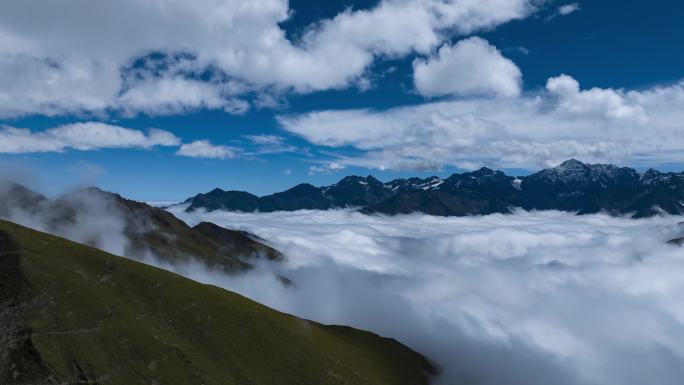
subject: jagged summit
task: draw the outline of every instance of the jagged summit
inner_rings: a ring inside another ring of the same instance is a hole
[[[358,183],[363,185],[368,184],[381,184],[383,183],[371,175],[365,177],[361,176],[351,175],[352,176],[347,176],[342,179],[338,182],[332,186],[337,185],[354,183]]]
[[[495,173],[495,171],[491,169],[486,167],[483,167],[478,170],[469,173],[465,173],[472,177],[478,178],[479,177],[483,177],[491,175]]]
[[[578,168],[582,168],[587,166],[588,165],[576,159],[572,158],[563,162],[559,165],[553,168],[556,169],[567,169]]]
[[[357,207],[368,213],[374,212],[388,214],[419,212],[445,216],[507,213],[516,207],[531,210],[559,210],[576,212],[582,214],[604,212],[616,215],[631,215],[637,217],[651,216],[659,213],[680,214],[684,212],[684,173],[665,173],[651,169],[642,174],[631,168],[607,164],[588,164],[575,159],[570,159],[557,166],[522,177],[510,177],[503,172],[484,167],[474,171],[453,174],[447,178],[438,177],[397,179],[384,183],[372,176],[347,176],[331,186],[317,187],[308,185],[260,198],[253,196],[253,204],[247,207],[241,206],[232,201],[234,192],[215,190],[208,194],[202,194],[188,200],[190,211],[199,208],[210,210],[266,211]],[[206,195],[213,195],[215,200],[205,204]]]
[[[444,183],[443,179],[436,176],[432,176],[427,178],[422,178],[414,177],[406,179],[396,179],[391,181],[384,184],[385,188],[387,188],[394,192],[402,192],[420,190],[432,190],[437,188]]]
[[[591,171],[589,165],[583,163],[575,159],[571,159],[566,161],[555,167],[545,170],[540,171],[539,175],[540,174],[547,176],[553,176],[565,178],[572,177],[581,177],[585,175]]]
[[[591,179],[595,180],[602,179],[608,179],[618,177],[620,173],[632,177],[638,177],[639,174],[633,169],[625,167],[621,167],[610,164],[593,164],[583,163],[575,159],[570,159],[555,167],[541,171],[533,175],[541,176],[554,179],[571,180]]]

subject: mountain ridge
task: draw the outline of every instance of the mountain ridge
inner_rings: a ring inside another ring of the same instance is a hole
[[[0,383],[10,385],[100,384],[124,385],[137,384],[218,384],[287,385],[306,384],[411,385],[426,384],[437,372],[428,360],[395,340],[349,327],[319,324],[270,309],[233,292],[195,282],[170,272],[64,239],[0,220]]]
[[[358,208],[361,212],[393,215],[417,212],[441,216],[463,216],[513,212],[517,208],[528,210],[557,210],[588,214],[603,212],[613,215],[630,216],[636,218],[648,217],[664,213],[676,215],[684,214],[684,172],[662,172],[652,169],[639,173],[635,169],[608,164],[591,164],[571,159],[556,166],[525,176],[510,176],[501,171],[484,167],[478,170],[453,174],[446,178],[437,177],[397,179],[384,183],[372,176],[348,176],[329,186],[316,187],[305,182],[282,192],[260,197],[247,192],[229,191],[219,189],[187,199],[184,203],[188,212],[203,209],[209,211],[220,210],[250,212],[292,211],[305,209],[322,210],[345,208]]]
[[[257,236],[242,231],[226,229],[213,224],[204,222],[191,227],[171,213],[144,203],[127,199],[118,194],[91,187],[76,190],[51,200],[17,183],[5,183],[0,188],[0,218],[14,221],[32,228],[86,243],[113,253],[141,260],[154,258],[171,264],[198,261],[211,268],[215,267],[227,273],[239,272],[251,269],[253,260],[262,258],[272,261],[282,261],[283,255]],[[116,250],[110,248],[109,244],[116,245]]]

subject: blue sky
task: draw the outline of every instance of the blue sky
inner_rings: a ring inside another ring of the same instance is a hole
[[[0,6],[0,58],[0,172],[54,194],[77,185],[94,184],[139,200],[178,200],[218,187],[268,194],[302,182],[329,184],[348,174],[372,174],[383,180],[409,176],[447,175],[456,171],[488,166],[522,174],[574,157],[589,162],[610,162],[642,168],[682,169],[684,141],[680,124],[684,108],[684,28],[680,20],[684,5],[669,1],[573,1],[493,0],[486,2],[434,0],[345,1],[261,0],[246,5],[237,0],[202,0],[190,12],[181,1],[170,1],[165,12],[128,0],[100,9],[74,2],[56,1],[70,16],[61,16],[47,5],[32,0]],[[163,130],[163,134],[148,133],[149,128]]]

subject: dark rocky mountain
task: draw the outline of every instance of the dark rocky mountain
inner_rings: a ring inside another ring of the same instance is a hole
[[[436,176],[433,176],[428,178],[423,179],[416,177],[411,178],[407,179],[397,179],[384,184],[385,187],[390,189],[394,193],[415,191],[430,190],[435,189],[441,185],[445,181],[440,178]]]
[[[643,190],[640,176],[635,170],[628,168],[622,168],[612,165],[588,165],[575,160],[569,160],[557,167],[541,171],[525,178],[521,184],[524,202],[523,207],[530,209],[544,210],[553,209],[567,211],[576,211],[581,214],[595,213],[605,211],[617,214],[627,213],[626,208]]]
[[[362,210],[367,213],[400,214],[415,212],[422,212],[427,214],[445,216],[461,216],[509,212],[513,206],[517,206],[520,200],[518,191],[511,182],[514,180],[501,172],[483,168],[474,172],[455,174],[444,180],[433,177],[426,180],[408,179],[405,184],[397,184],[395,180],[391,185],[397,186],[396,193],[391,197],[379,203],[368,205]]]
[[[190,210],[197,208],[204,208],[211,211],[216,210],[230,210],[248,212],[257,210],[259,198],[252,194],[240,191],[225,191],[218,189],[217,189],[205,194],[200,194],[194,197],[191,202]]]
[[[546,169],[530,175],[517,178],[486,168],[475,171],[452,175],[444,180],[438,177],[399,179],[384,183],[372,177],[348,176],[332,186],[316,187],[309,185],[300,185],[288,191],[256,199],[258,203],[249,207],[236,204],[230,199],[222,199],[234,193],[217,189],[207,194],[201,194],[186,201],[189,211],[200,209],[212,210],[255,211],[265,212],[356,207],[365,213],[400,214],[418,212],[442,216],[484,215],[494,213],[509,213],[516,208],[531,210],[559,210],[586,214],[604,212],[614,215],[626,215],[636,217],[647,217],[663,213],[679,215],[684,213],[684,173],[662,172],[652,169],[642,174],[631,168],[600,164],[587,164],[571,159],[554,168]],[[211,195],[211,204],[204,204],[207,195]]]
[[[263,197],[259,199],[258,211],[262,212],[285,211],[289,211],[305,209],[318,210],[325,210],[332,207],[331,203],[322,192],[322,189],[309,184],[300,184],[286,191]]]
[[[557,167],[539,172],[524,178],[521,184],[524,202],[523,208],[540,210],[553,209],[567,211],[575,211],[581,214],[605,212],[615,215],[629,215],[636,218],[648,217],[663,213],[678,215],[684,213],[684,173],[663,173],[652,169],[642,174],[637,173],[634,169],[600,164],[590,165],[574,160],[569,160]]]
[[[332,207],[360,207],[381,202],[389,198],[393,195],[382,182],[371,176],[364,177],[354,176],[347,176],[337,183],[328,187],[322,189],[322,195],[329,200]]]
[[[191,227],[168,212],[144,203],[126,199],[119,195],[92,188],[81,189],[51,200],[20,185],[10,184],[3,187],[0,197],[0,218],[12,220],[36,229],[58,235],[133,258],[143,260],[154,258],[167,263],[199,261],[212,268],[219,268],[227,272],[233,272],[250,269],[252,259],[280,260],[282,255],[256,236],[245,232],[226,229],[207,222]]]
[[[209,222],[202,222],[192,228],[195,231],[202,234],[216,244],[218,251],[225,254],[246,256],[250,259],[255,258],[264,258],[273,261],[279,261],[283,259],[283,255],[278,251],[268,246],[264,245],[265,240],[253,234],[243,231],[230,230]]]
[[[288,190],[259,198],[248,193],[236,191],[226,191],[217,189],[205,194],[200,194],[185,201],[188,205],[187,211],[193,211],[199,209],[204,209],[209,211],[220,210],[251,212],[255,211],[264,212],[305,210],[325,210],[333,208],[350,207],[360,207],[375,203],[379,203],[395,194],[384,184],[371,176],[366,177],[350,176],[333,185],[325,187],[316,187],[310,184],[300,184]],[[249,200],[249,204],[243,203]]]
[[[677,173],[671,172],[663,173],[656,170],[650,169],[642,176],[641,180],[644,190],[634,200],[629,207],[629,211],[634,211],[638,217],[646,217],[655,215],[661,212],[673,214],[684,214],[684,173]]]

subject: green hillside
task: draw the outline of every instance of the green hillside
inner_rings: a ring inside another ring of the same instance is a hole
[[[280,252],[266,245],[264,240],[258,241],[256,236],[240,231],[230,230],[208,223],[203,223],[193,228],[166,211],[147,204],[126,199],[119,195],[94,188],[87,188],[70,193],[42,208],[53,217],[53,227],[58,230],[49,232],[59,234],[59,228],[66,224],[78,222],[79,215],[92,220],[93,214],[103,211],[120,216],[125,224],[124,232],[130,243],[125,254],[135,259],[142,258],[150,253],[169,263],[200,261],[209,267],[221,269],[227,272],[238,272],[251,268],[250,260],[261,257],[271,260],[282,259]]]
[[[0,221],[0,383],[5,384],[149,384],[284,385],[329,384],[418,385],[427,383],[428,373],[435,372],[423,357],[395,341],[347,327],[326,326],[277,312],[234,293],[198,283],[168,272],[7,222]]]

